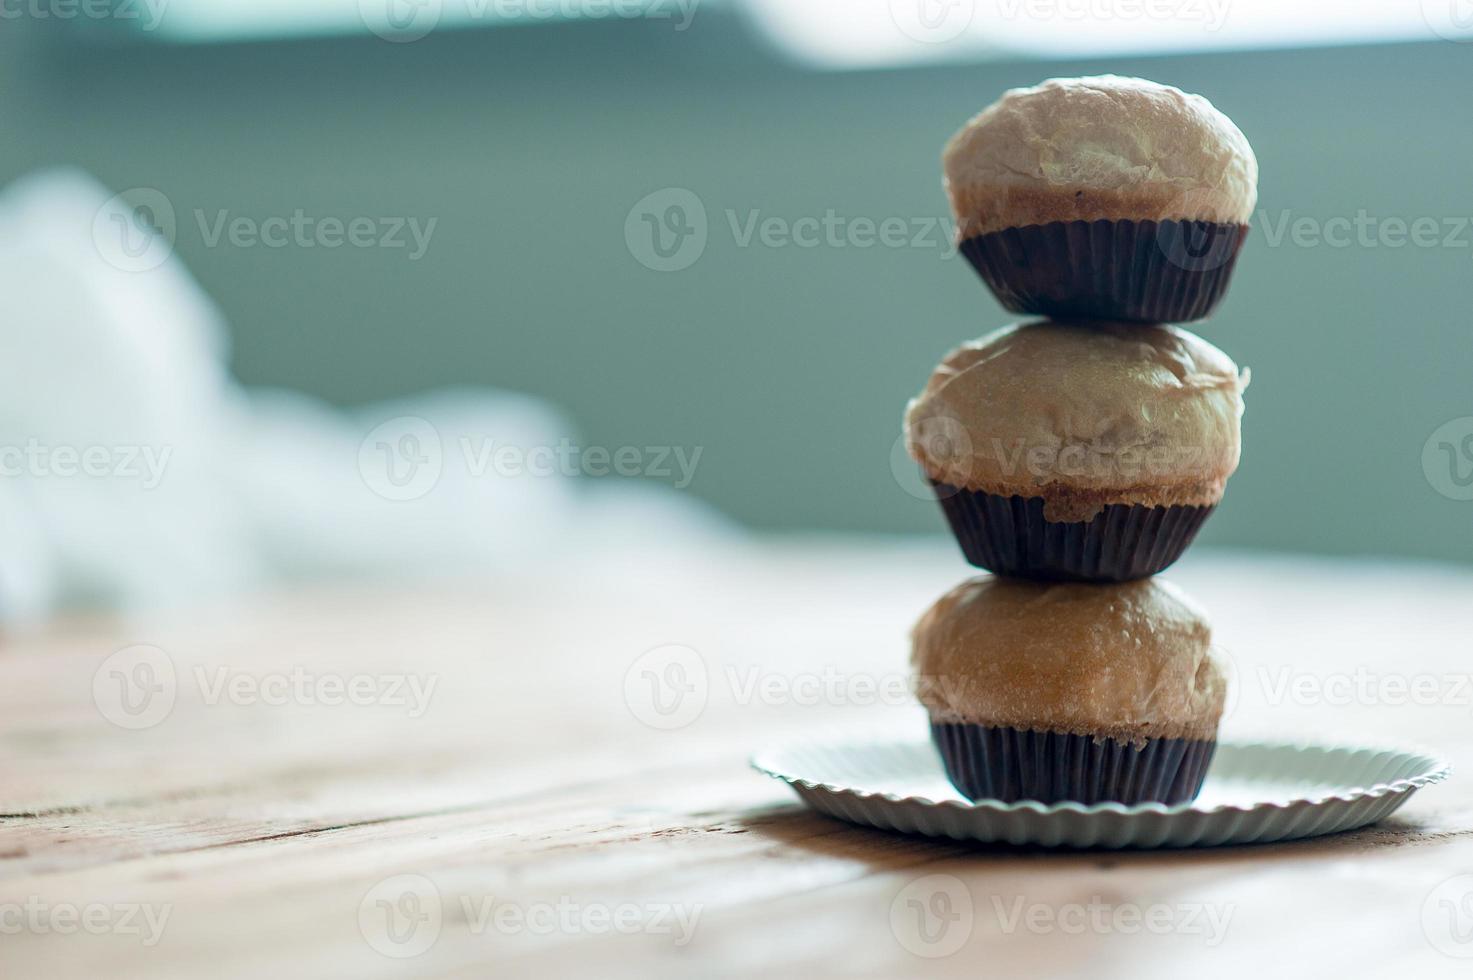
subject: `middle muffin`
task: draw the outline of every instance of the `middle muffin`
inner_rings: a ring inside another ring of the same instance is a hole
[[[1240,455],[1240,420],[1248,377],[1224,352],[1188,331],[1169,325],[1045,321],[1006,327],[948,353],[906,412],[907,447],[930,482],[969,563],[1002,574],[1053,580],[1124,581],[1153,575],[1181,556],[1221,498]]]

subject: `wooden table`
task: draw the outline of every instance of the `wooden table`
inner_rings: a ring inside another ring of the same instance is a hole
[[[472,584],[318,589],[133,620],[78,619],[4,638],[0,658],[0,977],[11,978],[369,977],[858,975],[1051,976],[1470,976],[1473,952],[1473,877],[1473,834],[1473,781],[1455,774],[1376,828],[1304,843],[1185,852],[1065,853],[961,846],[852,827],[802,810],[786,788],[746,769],[746,755],[762,743],[837,731],[920,733],[920,716],[902,695],[909,624],[931,600],[968,573],[948,543],[815,540],[735,545],[707,555],[592,556],[576,568]],[[1226,736],[1415,741],[1473,771],[1473,571],[1444,567],[1195,554],[1172,574],[1211,609],[1238,676]],[[947,928],[923,933],[891,923],[918,894]],[[1399,679],[1438,687],[1433,704],[1396,703]],[[645,653],[671,644],[693,649],[704,674],[669,672],[686,654]],[[689,698],[654,702],[650,676],[685,684]],[[970,916],[934,901],[948,887],[970,900]],[[410,682],[436,686],[417,704]]]

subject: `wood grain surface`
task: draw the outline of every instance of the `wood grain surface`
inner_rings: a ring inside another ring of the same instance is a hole
[[[786,787],[749,771],[745,758],[759,745],[822,734],[923,735],[923,718],[904,694],[908,626],[936,596],[968,574],[950,543],[802,539],[739,545],[718,554],[597,556],[567,571],[405,589],[363,584],[244,598],[215,607],[124,619],[76,618],[0,641],[0,978],[671,976],[1204,976],[1469,977],[1473,962],[1473,656],[1473,571],[1453,567],[1194,553],[1170,575],[1209,607],[1236,679],[1223,736],[1410,743],[1438,749],[1460,769],[1380,826],[1331,838],[1269,846],[1141,853],[1023,851],[910,838],[846,825],[802,810]],[[695,669],[671,673],[661,649],[674,645]]]

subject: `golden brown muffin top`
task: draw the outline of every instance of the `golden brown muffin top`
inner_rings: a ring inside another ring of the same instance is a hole
[[[1043,496],[1049,520],[1088,520],[1106,503],[1206,505],[1216,503],[1240,456],[1240,420],[1248,375],[1219,349],[1185,329],[1166,325],[1042,321],[1003,328],[949,352],[908,408],[905,421],[908,450],[931,478],[954,486],[1004,495]]]
[[[1012,89],[966,124],[948,143],[943,156],[945,183],[963,239],[1007,227],[1059,221],[1109,219],[1193,219],[1247,224],[1257,199],[1258,163],[1246,138],[1231,120],[1202,97],[1144,79],[1108,76],[1051,79],[1031,88]]]
[[[1211,629],[1201,609],[1181,591],[1158,577],[1119,585],[1054,584],[984,575],[963,583],[935,603],[914,626],[912,663],[918,696],[935,720],[1109,737],[1135,741],[1147,738],[1213,739],[1224,707],[1227,686],[1221,666],[1210,653]]]

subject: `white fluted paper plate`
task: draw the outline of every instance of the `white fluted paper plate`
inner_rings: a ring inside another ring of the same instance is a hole
[[[950,785],[930,741],[794,744],[759,753],[750,760],[754,769],[790,784],[804,802],[815,810],[850,822],[888,830],[989,843],[1090,848],[1183,847],[1272,842],[1336,833],[1376,823],[1401,807],[1418,788],[1444,780],[1451,771],[1446,761],[1425,752],[1361,747],[1330,747],[1261,743],[1220,743],[1199,798],[1190,804],[1164,805],[969,802]]]

